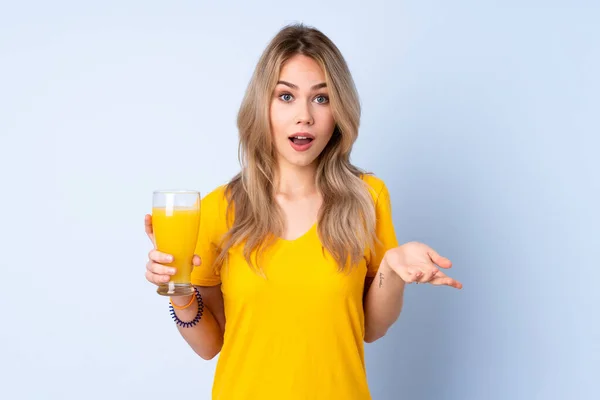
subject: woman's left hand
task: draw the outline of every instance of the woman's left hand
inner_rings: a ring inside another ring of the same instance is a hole
[[[438,267],[447,269],[451,268],[452,264],[450,260],[441,256],[434,250],[424,244],[416,242],[409,242],[393,249],[388,250],[384,256],[384,260],[393,271],[397,273],[404,282],[409,283],[430,283],[434,285],[445,285],[461,289],[463,284],[445,275]]]

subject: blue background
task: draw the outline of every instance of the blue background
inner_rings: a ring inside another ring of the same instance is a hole
[[[209,398],[215,364],[197,358],[175,331],[165,301],[143,277],[150,245],[142,229],[143,215],[150,211],[152,189],[186,187],[208,192],[238,172],[235,115],[257,59],[272,36],[288,22],[302,22],[319,28],[339,46],[351,69],[363,104],[363,119],[352,161],[384,178],[390,190],[398,239],[423,241],[455,262],[450,274],[465,284],[463,291],[426,285],[408,286],[403,313],[386,337],[367,347],[367,367],[373,398],[378,399],[598,399],[594,378],[600,370],[600,325],[597,312],[600,238],[599,222],[600,6],[593,1],[392,1],[218,2],[107,1],[99,2],[4,2],[0,7],[0,116],[2,208],[0,263],[3,275],[0,379],[5,396],[16,399],[120,399]]]

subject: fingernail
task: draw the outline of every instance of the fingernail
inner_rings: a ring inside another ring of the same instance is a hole
[[[169,255],[168,257],[167,255],[167,260],[168,262],[172,262],[173,260],[173,256]]]
[[[172,268],[170,270],[169,268],[169,273],[173,275],[176,273],[176,269]]]

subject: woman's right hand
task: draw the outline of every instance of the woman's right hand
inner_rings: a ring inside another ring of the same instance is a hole
[[[148,213],[145,217],[145,230],[148,237],[151,241],[154,247],[149,253],[148,256],[149,260],[146,265],[146,271],[145,276],[148,281],[156,285],[163,284],[169,282],[171,276],[176,273],[176,269],[165,264],[173,262],[173,257],[172,255],[160,252],[156,248],[155,238],[154,236],[152,224],[152,217]],[[201,260],[199,256],[194,255],[193,260],[193,266],[201,266]]]

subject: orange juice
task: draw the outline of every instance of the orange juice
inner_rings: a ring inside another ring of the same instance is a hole
[[[177,284],[189,284],[191,273],[193,267],[192,262],[197,241],[200,219],[200,207],[176,207],[167,208],[163,207],[153,207],[152,212],[152,222],[156,245],[158,251],[169,254],[173,256],[173,262],[165,265],[171,266],[177,269],[176,275],[171,276],[170,282]]]

